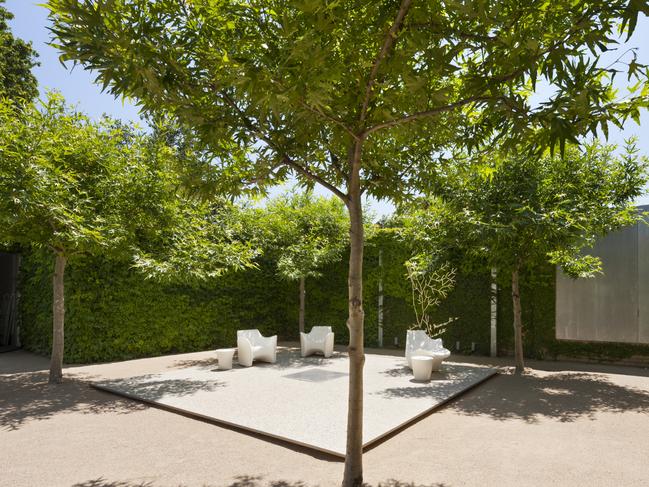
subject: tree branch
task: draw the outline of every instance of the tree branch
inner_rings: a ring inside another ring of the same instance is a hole
[[[501,97],[485,96],[474,96],[460,101],[428,110],[419,112],[396,119],[391,120],[377,124],[365,130],[361,135],[365,136],[382,129],[391,127],[414,121],[432,116],[458,108],[474,102],[494,100]]]
[[[510,100],[503,96],[491,97],[479,96],[475,96],[445,106],[439,107],[409,115],[399,119],[392,120],[378,124],[365,130],[361,135],[365,136],[381,129],[390,127],[413,121],[431,116],[457,108],[473,102],[493,100],[494,99],[504,99],[510,108],[514,108]],[[551,52],[560,45],[567,42],[575,33],[579,32],[581,23],[589,15],[585,14],[579,18],[574,27],[569,30],[563,38],[552,43],[545,49],[540,51],[536,57],[538,59]],[[491,80],[499,83],[505,83],[523,74],[527,68],[521,68],[507,74],[491,77]],[[497,38],[490,38],[491,41]]]
[[[341,128],[350,135],[354,140],[358,139],[358,135],[341,120],[338,119],[332,115],[328,114],[321,110],[306,103],[306,101],[300,98],[299,102],[302,107],[315,114],[318,115],[324,119],[333,123]],[[285,89],[282,83],[278,79],[273,79],[272,82],[280,87],[280,88]]]
[[[348,201],[348,195],[344,193],[339,189],[309,170],[309,169],[292,160],[288,155],[284,154],[282,156],[282,162],[286,165],[315,182],[319,183],[338,197],[346,204]]]
[[[341,128],[351,136],[354,140],[358,140],[359,138],[357,134],[343,122],[330,115],[323,112],[323,111],[309,105],[304,101],[300,99],[300,104],[305,108],[311,112],[315,114],[320,116],[326,120],[330,121]]]
[[[335,186],[325,180],[305,167],[296,162],[275,144],[259,127],[255,125],[227,93],[221,92],[220,97],[237,112],[245,125],[249,130],[270,147],[280,156],[281,162],[309,179],[320,184],[342,200],[346,204],[348,200],[348,196]]]
[[[397,35],[403,24],[404,19],[410,7],[411,0],[402,0],[400,7],[394,22],[387,34],[385,38],[382,46],[372,66],[367,83],[364,97],[360,113],[359,120],[361,124],[365,121],[373,89],[378,71],[381,63],[385,58],[395,42]]]

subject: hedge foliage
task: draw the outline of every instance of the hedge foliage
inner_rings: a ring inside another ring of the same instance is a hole
[[[258,269],[230,273],[202,286],[172,286],[145,279],[126,263],[96,258],[83,258],[71,262],[66,273],[65,357],[68,363],[89,363],[203,350],[235,345],[237,329],[256,328],[267,334],[278,334],[281,340],[298,340],[298,283],[277,278],[275,262],[260,260]],[[364,272],[365,343],[369,346],[377,346],[378,298],[379,278],[383,278],[384,296],[384,347],[404,347],[405,332],[414,321],[409,284],[405,277],[404,261],[410,257],[409,250],[387,232],[372,237],[366,246]],[[527,271],[522,292],[525,350],[528,357],[552,359],[558,356],[586,357],[592,359],[620,359],[636,355],[649,356],[649,346],[614,344],[591,344],[556,340],[554,326],[554,269],[549,267]],[[450,350],[469,353],[488,354],[490,334],[490,279],[489,275],[459,274],[455,288],[436,312],[435,320],[444,321],[450,317],[458,318],[442,338]],[[53,259],[49,253],[33,251],[24,255],[21,280],[22,340],[26,349],[45,355],[49,354],[51,339],[51,278]],[[347,254],[342,259],[323,268],[323,277],[307,280],[306,326],[331,325],[336,333],[336,343],[347,343]],[[513,349],[511,290],[500,287],[498,295],[498,353],[509,354]],[[379,248],[382,254],[382,266],[378,265]]]

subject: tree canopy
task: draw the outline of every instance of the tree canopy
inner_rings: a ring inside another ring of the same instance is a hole
[[[38,94],[37,81],[31,70],[38,65],[36,60],[37,54],[30,43],[14,37],[9,28],[8,21],[14,17],[3,5],[6,0],[0,0],[0,97],[7,97],[13,100],[33,100]]]
[[[445,1],[421,2],[385,0],[370,3],[352,0],[330,2],[267,0],[247,2],[196,0],[191,2],[132,0],[49,0],[54,45],[62,51],[61,60],[71,60],[96,73],[98,82],[114,95],[133,97],[145,112],[168,112],[198,134],[212,155],[209,165],[222,189],[233,194],[274,184],[293,173],[306,188],[319,183],[345,202],[350,218],[349,302],[350,358],[348,433],[344,485],[362,485],[362,414],[363,324],[362,267],[364,238],[361,194],[401,200],[427,188],[440,161],[454,154],[491,146],[498,137],[503,145],[537,151],[578,140],[583,135],[635,116],[648,104],[647,69],[638,63],[632,51],[612,66],[601,66],[598,55],[617,46],[618,34],[632,34],[640,12],[649,13],[649,5],[635,0],[555,0]],[[636,91],[626,98],[616,98],[611,77],[623,67]],[[542,82],[552,95],[539,101],[531,96]]]
[[[230,269],[249,265],[254,252],[248,245],[238,241],[228,224],[229,208],[225,202],[219,208],[216,203],[191,200],[180,190],[180,175],[175,169],[176,162],[174,150],[133,127],[108,118],[96,122],[66,106],[60,95],[51,94],[41,107],[33,104],[17,104],[5,99],[0,105],[0,242],[51,249],[55,260],[54,289],[54,338],[51,380],[58,383],[62,376],[64,296],[63,279],[66,264],[80,254],[111,255],[118,257],[127,265],[131,263],[151,277],[195,278],[205,279]]]
[[[631,35],[640,12],[649,13],[645,2],[599,1],[586,3],[566,1],[502,1],[488,5],[483,2],[378,2],[370,6],[354,0],[339,2],[307,2],[259,1],[250,3],[198,1],[178,2],[50,0],[55,45],[63,51],[62,59],[78,61],[97,73],[98,82],[115,95],[133,96],[145,111],[168,110],[202,134],[216,154],[240,162],[215,167],[225,179],[238,183],[269,184],[281,179],[289,170],[338,192],[347,183],[349,142],[369,138],[363,150],[363,188],[378,196],[401,197],[405,177],[417,180],[419,169],[437,149],[447,149],[460,138],[461,145],[478,146],[503,133],[542,147],[570,140],[638,114],[639,107],[647,105],[646,69],[629,52],[626,69],[630,78],[642,81],[633,96],[616,101],[610,78],[623,64],[601,68],[597,55],[615,47],[619,31]],[[537,105],[532,105],[529,96],[541,81],[557,91]]]
[[[346,214],[341,202],[334,199],[315,196],[308,192],[295,192],[273,198],[262,211],[264,238],[268,251],[276,255],[279,274],[286,279],[295,280],[303,278],[320,276],[322,266],[339,258],[346,247],[348,238],[347,231],[349,225]]]
[[[638,156],[634,144],[630,141],[622,155],[615,155],[615,147],[594,142],[582,148],[569,145],[564,157],[546,155],[539,157],[522,154],[499,157],[495,154],[493,159],[478,165],[467,162],[453,166],[439,182],[438,197],[419,202],[417,209],[406,214],[404,221],[407,234],[440,259],[451,257],[468,267],[486,270],[496,268],[501,282],[512,284],[514,294],[514,309],[520,309],[520,298],[517,287],[522,270],[545,264],[557,264],[572,277],[590,277],[601,271],[601,261],[587,252],[597,238],[623,226],[636,222],[641,215],[633,205],[633,201],[642,194],[649,177],[647,159]],[[522,370],[522,343],[517,354]]]
[[[277,271],[280,276],[286,279],[299,281],[299,331],[305,332],[305,311],[306,293],[305,282],[307,278],[319,277],[323,266],[338,259],[347,247],[349,222],[343,204],[336,197],[326,198],[314,195],[310,192],[294,192],[272,198],[265,207],[256,212],[256,221],[261,239],[260,244],[266,253],[273,256],[277,262]]]

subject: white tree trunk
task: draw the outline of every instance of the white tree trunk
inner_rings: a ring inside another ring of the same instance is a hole
[[[512,273],[512,298],[513,302],[514,326],[515,356],[516,374],[522,374],[524,370],[523,341],[522,336],[522,314],[520,298],[519,279],[519,268],[518,265]]]
[[[299,330],[302,334],[305,330],[305,298],[306,294],[305,285],[305,278],[300,276],[299,283]]]
[[[49,378],[49,383],[62,383],[62,371],[64,348],[64,316],[65,312],[64,299],[64,275],[67,258],[62,254],[57,252],[55,259],[55,268],[53,278],[53,332],[52,349]]]

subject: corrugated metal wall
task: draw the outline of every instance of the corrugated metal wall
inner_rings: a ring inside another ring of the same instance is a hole
[[[602,259],[604,274],[591,279],[571,279],[558,270],[556,281],[556,338],[569,340],[635,343],[649,344],[649,227],[642,223],[608,235],[597,242],[592,253]],[[642,207],[646,211],[649,207]]]

